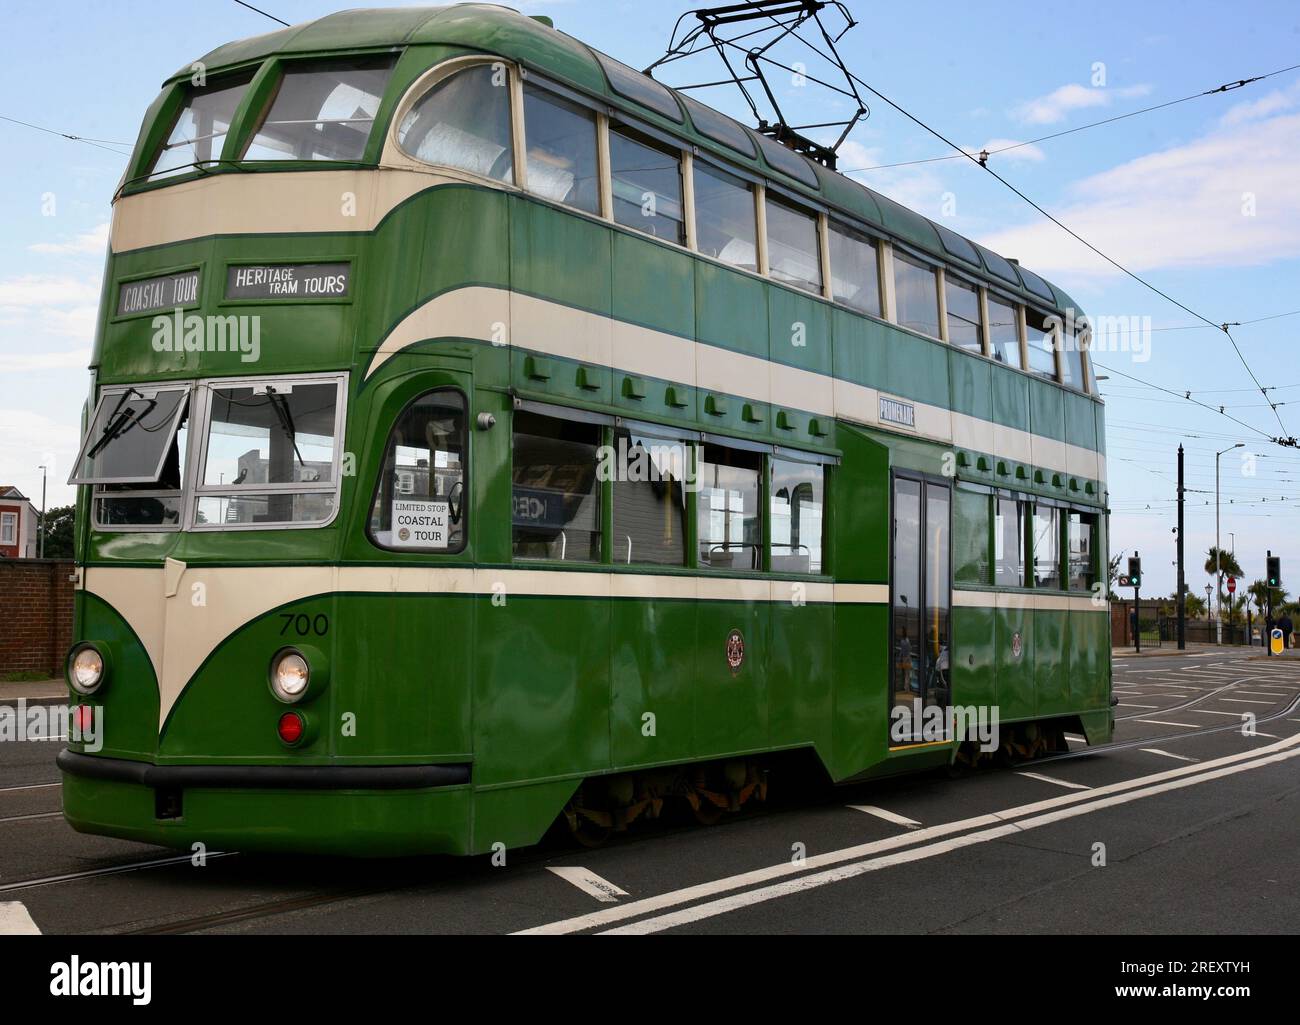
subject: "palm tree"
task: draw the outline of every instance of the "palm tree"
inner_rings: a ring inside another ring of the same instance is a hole
[[[1212,545],[1207,554],[1207,559],[1205,565],[1205,572],[1213,578],[1218,575],[1217,582],[1218,604],[1221,609],[1226,599],[1223,590],[1224,576],[1242,577],[1244,574],[1235,556],[1231,551],[1222,550]]]
[[[1195,619],[1203,617],[1206,611],[1206,604],[1204,599],[1202,599],[1197,595],[1189,592],[1185,597],[1185,601],[1186,615],[1188,619]]]
[[[1269,601],[1271,596],[1271,606],[1276,616],[1285,603],[1289,593],[1283,588],[1270,588],[1264,579],[1258,579],[1247,588],[1247,592],[1253,600],[1257,611],[1262,616],[1269,607]]]

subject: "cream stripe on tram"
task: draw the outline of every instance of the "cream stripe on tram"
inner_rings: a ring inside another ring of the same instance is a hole
[[[916,424],[913,431],[879,420],[879,390],[642,327],[550,301],[488,286],[469,286],[437,295],[404,317],[376,349],[364,376],[368,378],[401,351],[424,340],[442,337],[465,337],[496,345],[512,345],[545,355],[608,366],[618,372],[654,377],[851,421],[895,433],[902,433],[950,444],[960,437],[961,444],[1093,481],[1104,479],[1105,457],[1097,452],[914,400],[904,400],[914,407]]]
[[[249,621],[295,600],[339,592],[378,594],[463,594],[544,597],[578,597],[825,604],[888,604],[888,586],[688,575],[540,569],[399,566],[395,567],[187,567],[173,560],[170,569],[90,566],[82,573],[83,587],[117,609],[140,639],[160,683],[159,730],[191,677],[217,645]]]

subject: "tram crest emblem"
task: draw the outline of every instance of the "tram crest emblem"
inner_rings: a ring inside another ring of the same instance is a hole
[[[1017,631],[1013,635],[1011,642],[1011,653],[1014,659],[1020,659],[1023,648],[1023,642],[1021,633]]]
[[[743,636],[739,630],[733,628],[727,636],[725,650],[727,664],[733,676],[737,676],[745,660],[745,642]]]

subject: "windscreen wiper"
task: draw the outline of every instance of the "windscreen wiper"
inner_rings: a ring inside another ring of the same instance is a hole
[[[301,467],[306,466],[296,443],[296,432],[292,416],[286,398],[275,391],[274,387],[268,385],[266,393],[285,433],[288,437]]]
[[[132,395],[144,400],[144,396],[133,388],[129,388],[123,394],[102,431],[102,436],[86,454],[85,459],[92,459],[110,443],[123,435],[132,427],[140,423],[142,419],[156,408],[158,404],[157,399],[147,399],[148,405],[139,410],[122,409]]]

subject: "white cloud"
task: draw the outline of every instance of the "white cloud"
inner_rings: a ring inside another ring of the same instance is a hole
[[[1208,266],[1253,266],[1300,256],[1300,191],[1294,187],[1300,172],[1300,112],[1218,127],[1194,142],[1152,153],[1085,179],[1073,186],[1071,204],[1049,207],[1061,220],[1098,247],[1135,271]],[[1018,258],[1040,272],[1108,276],[1119,272],[1047,221],[1039,219],[982,240],[994,250]]]
[[[7,354],[0,353],[0,373],[10,373],[30,371],[70,369],[82,370],[88,368],[90,357],[90,350],[86,348],[67,351],[39,353]]]
[[[1239,103],[1230,108],[1221,118],[1220,123],[1227,128],[1268,117],[1294,108],[1300,100],[1300,81],[1287,89],[1274,91],[1255,100]]]
[[[1089,87],[1071,83],[1060,87],[1047,95],[1025,102],[1013,110],[1013,116],[1025,123],[1035,125],[1055,124],[1065,119],[1068,115],[1076,110],[1107,107],[1115,100],[1144,96],[1150,92],[1150,86],[1144,85],[1120,88],[1102,87]]]
[[[993,154],[998,150],[1013,146],[1018,147],[1005,153],[996,155],[999,161],[1012,162],[1025,162],[1040,163],[1046,159],[1046,155],[1042,149],[1036,145],[1030,144],[1024,144],[1021,140],[1002,138],[995,138],[987,141],[983,146],[975,148],[968,148],[968,152],[978,156],[981,149]]]
[[[97,303],[101,287],[98,275],[91,277],[75,277],[67,275],[26,274],[0,281],[0,310],[9,311],[91,303]]]
[[[109,222],[104,222],[89,232],[77,235],[72,241],[59,243],[37,243],[28,247],[31,252],[46,255],[90,255],[97,256],[103,254],[107,246],[109,234]]]

